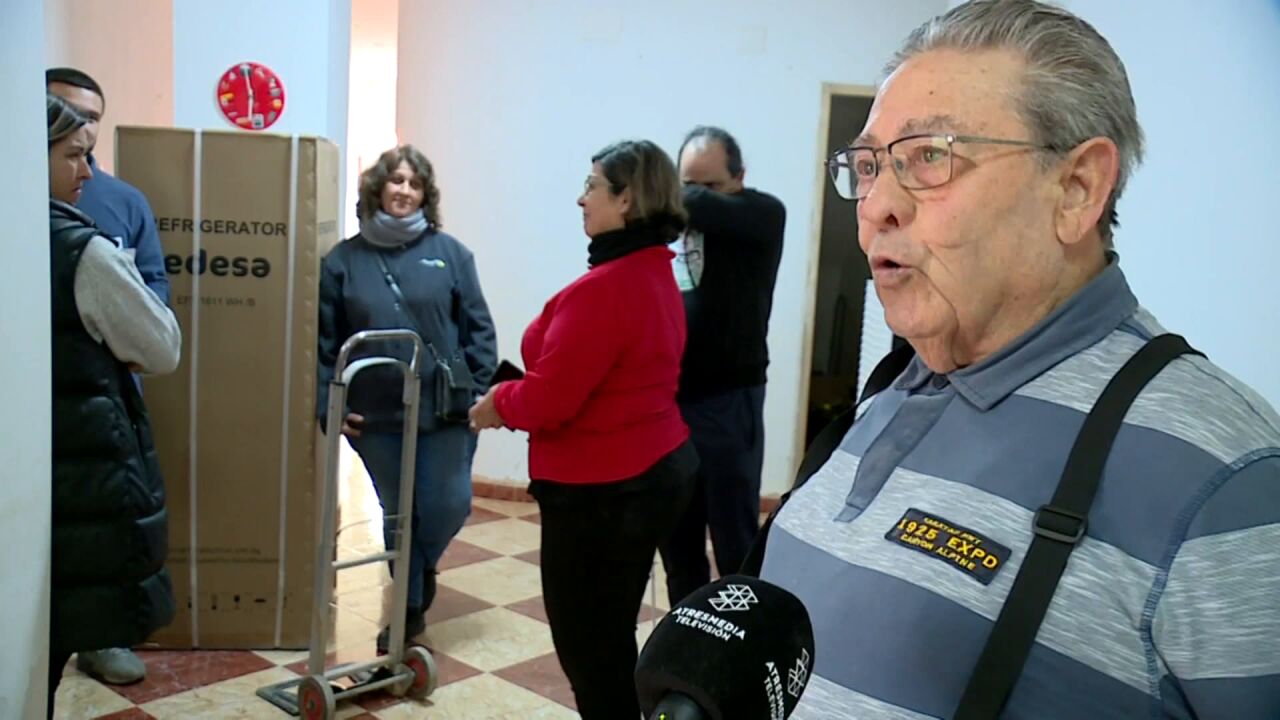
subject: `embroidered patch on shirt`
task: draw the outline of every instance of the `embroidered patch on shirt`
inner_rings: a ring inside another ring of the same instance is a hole
[[[894,526],[886,533],[885,538],[895,543],[921,552],[941,561],[986,585],[990,583],[1011,555],[1010,549],[974,531],[951,523],[937,516],[910,507]]]
[[[445,268],[446,264],[443,259],[435,258],[423,258],[418,261],[424,266],[438,268]]]

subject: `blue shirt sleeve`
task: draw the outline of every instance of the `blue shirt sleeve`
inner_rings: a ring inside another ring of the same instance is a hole
[[[135,234],[130,240],[131,246],[135,248],[135,263],[146,285],[167,304],[170,304],[170,287],[161,246],[152,212],[145,198],[139,193],[137,200],[140,219],[134,224]]]

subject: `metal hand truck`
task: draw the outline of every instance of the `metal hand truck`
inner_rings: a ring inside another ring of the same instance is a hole
[[[341,346],[329,390],[326,432],[326,475],[322,490],[321,532],[316,551],[315,589],[307,676],[259,689],[256,694],[293,715],[300,715],[303,720],[330,720],[336,716],[336,702],[387,687],[393,694],[418,699],[427,698],[438,686],[438,673],[435,661],[426,648],[416,646],[404,649],[411,545],[411,531],[420,387],[419,370],[424,345],[420,337],[410,330],[370,330],[354,334]],[[389,365],[398,367],[404,375],[403,401],[405,408],[399,502],[395,515],[385,520],[395,522],[394,549],[350,560],[336,561],[334,527],[337,503],[339,450],[349,384],[358,373],[369,368]],[[326,669],[330,607],[336,571],[390,560],[393,564],[393,604],[388,653],[371,661],[345,664]],[[347,364],[350,354],[357,345],[376,342],[408,341],[413,343],[412,359],[407,363],[399,359],[381,356],[363,358]],[[347,678],[352,684],[336,687],[330,681]]]

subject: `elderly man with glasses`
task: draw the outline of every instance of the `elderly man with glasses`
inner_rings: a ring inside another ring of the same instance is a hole
[[[1131,292],[1112,246],[1117,200],[1142,156],[1142,135],[1123,63],[1095,28],[1064,10],[1028,0],[978,0],[953,9],[916,30],[893,60],[860,136],[827,162],[843,196],[857,202],[858,230],[890,328],[911,343],[884,389],[859,406],[846,434],[834,434],[826,457],[807,457],[801,482],[770,523],[761,576],[796,593],[809,610],[817,639],[814,672],[794,718],[1277,718],[1280,710],[1280,418],[1262,398],[1163,329]]]

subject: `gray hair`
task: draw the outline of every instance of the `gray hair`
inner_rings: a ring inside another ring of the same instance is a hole
[[[1089,138],[1106,137],[1118,147],[1119,167],[1116,182],[1097,227],[1107,249],[1112,247],[1112,229],[1119,226],[1116,205],[1130,176],[1142,160],[1144,141],[1125,67],[1106,39],[1091,24],[1061,8],[1033,0],[973,0],[929,21],[914,30],[886,67],[887,75],[914,56],[934,50],[1012,50],[1021,53],[1027,65],[1022,85],[1013,100],[1036,142],[1063,154]]]
[[[57,95],[47,93],[46,99],[47,109],[47,122],[48,144],[50,148],[55,144],[84,126],[89,121],[69,103]]]

